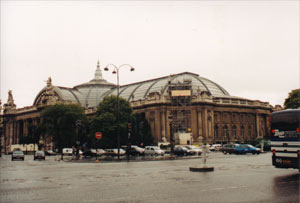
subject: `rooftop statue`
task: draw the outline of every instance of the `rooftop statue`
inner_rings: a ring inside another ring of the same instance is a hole
[[[12,109],[16,109],[16,105],[14,103],[13,95],[12,94],[12,90],[9,90],[8,93],[8,99],[6,104],[4,104],[4,110]]]
[[[52,80],[51,77],[48,77],[46,89],[43,95],[42,94],[42,99],[41,99],[43,104],[52,104],[56,103],[57,99],[55,95],[54,88],[52,84]]]
[[[52,85],[52,81],[51,77],[48,77],[47,84],[47,88],[50,88]]]

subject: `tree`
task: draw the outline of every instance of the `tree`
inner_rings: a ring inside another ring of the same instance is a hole
[[[300,89],[294,89],[296,90],[292,90],[289,94],[288,98],[285,99],[284,105],[285,109],[291,108],[292,109],[298,109],[296,108],[300,107]]]
[[[31,121],[28,125],[27,132],[28,132],[27,136],[22,136],[21,135],[19,143],[24,145],[27,144],[39,144],[39,141],[42,135],[43,131],[42,126],[40,124],[34,125]]]
[[[151,145],[153,144],[153,135],[152,137],[150,126],[148,122],[145,117],[145,114],[143,113],[133,114],[132,125],[131,144],[140,146],[141,142],[144,146]]]
[[[104,148],[113,148],[117,147],[117,131],[119,125],[120,135],[120,145],[127,145],[127,124],[131,121],[132,117],[132,109],[129,104],[129,102],[122,98],[119,98],[119,122],[118,124],[117,97],[113,95],[104,98],[102,102],[100,102],[97,110],[95,118],[91,121],[90,145],[89,146],[97,148],[99,147]],[[95,135],[96,132],[102,132],[102,140],[96,140]]]
[[[81,144],[87,141],[87,139],[84,132],[88,129],[86,127],[88,122],[83,109],[80,105],[74,104],[67,104],[69,105],[61,104],[57,104],[50,106],[46,107],[41,113],[41,125],[44,130],[47,137],[51,137],[54,143],[56,148],[61,149],[65,147],[70,147],[76,143],[76,141],[80,141]],[[76,121],[78,125],[79,120],[81,124],[80,126],[76,125]]]

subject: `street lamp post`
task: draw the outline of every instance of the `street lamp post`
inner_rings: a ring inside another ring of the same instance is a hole
[[[109,71],[109,66],[112,66],[113,68],[113,74],[117,74],[117,138],[118,154],[118,161],[120,158],[120,129],[119,125],[120,119],[120,115],[119,98],[119,71],[121,67],[129,67],[131,72],[132,71],[136,70],[130,65],[128,64],[123,64],[118,67],[116,65],[112,64],[108,64],[104,69],[104,71]]]
[[[80,154],[79,156],[80,148],[79,150],[80,144],[80,140],[79,142],[80,136],[80,128],[82,124],[81,120],[79,119],[77,120],[76,121],[76,125],[75,123],[77,130],[77,137],[76,146],[77,144],[76,153],[76,159],[79,160],[79,158]]]

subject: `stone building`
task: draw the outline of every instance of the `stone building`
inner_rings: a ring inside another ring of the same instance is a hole
[[[174,133],[179,132],[190,133],[192,139],[192,143],[196,143],[200,140],[209,143],[240,142],[269,136],[270,126],[269,119],[272,111],[272,107],[269,103],[232,96],[221,86],[210,80],[193,73],[187,72],[181,73],[121,86],[119,96],[128,100],[133,108],[135,113],[143,113],[149,122],[155,142],[170,141],[170,129],[169,116],[172,115],[172,128]],[[103,79],[101,70],[98,62],[94,77],[91,81],[76,86],[72,88],[56,86],[52,84],[52,80],[49,76],[46,86],[37,94],[32,106],[21,108],[16,108],[11,90],[9,92],[7,101],[3,106],[3,111],[2,134],[1,139],[2,151],[9,150],[10,145],[19,143],[20,137],[28,135],[28,126],[39,122],[40,111],[46,106],[58,103],[77,103],[83,106],[87,115],[93,115],[96,111],[97,106],[102,99],[106,96],[113,95],[117,95],[117,86]]]

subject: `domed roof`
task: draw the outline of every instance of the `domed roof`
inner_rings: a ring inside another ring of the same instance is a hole
[[[107,81],[102,78],[102,73],[100,67],[99,60],[97,63],[97,68],[94,75],[94,79],[93,79],[88,82],[75,86],[74,88],[79,89],[85,87],[92,87],[99,86],[103,87],[104,86],[113,87],[117,86],[115,84],[107,82]]]
[[[94,78],[88,82],[75,86],[72,88],[56,86],[52,86],[55,93],[59,98],[60,100],[65,101],[69,101],[73,103],[78,103],[85,107],[87,106],[89,107],[93,107],[98,105],[99,104],[101,95],[110,90],[111,89],[116,87],[116,85],[108,82],[102,78],[102,73],[100,67],[99,61],[98,60],[97,67],[97,68],[94,75]],[[34,102],[34,105],[38,105],[42,96],[46,90],[48,88],[44,87],[39,93],[36,98]]]
[[[119,96],[129,101],[133,101],[142,100],[146,98],[149,93],[157,92],[161,94],[162,93],[167,96],[168,94],[167,89],[169,82],[175,83],[176,82],[182,82],[189,81],[192,87],[193,94],[197,94],[198,91],[202,92],[203,91],[208,92],[214,97],[219,97],[230,96],[228,92],[222,87],[216,83],[212,81],[193,73],[187,72],[176,74],[168,76],[140,82],[126,85],[120,86],[120,94]],[[54,91],[60,100],[73,102],[74,103],[78,103],[85,107],[96,107],[105,96],[117,95],[117,89],[115,84],[110,83],[103,79],[99,63],[98,61],[97,67],[94,78],[90,81],[76,86],[72,88],[53,86]],[[46,87],[44,87],[37,96],[34,102],[34,105],[38,105],[39,101],[46,90]]]
[[[193,73],[185,72],[177,74],[168,76],[132,84],[125,85],[120,87],[120,96],[130,101],[142,100],[145,99],[148,94],[152,92],[157,92],[161,93],[163,91],[163,95],[168,95],[167,88],[169,81],[174,82],[179,82],[190,81],[192,86],[193,93],[196,94],[198,90],[208,92],[214,97],[226,96],[230,96],[228,92],[222,87],[216,83],[210,80]],[[103,95],[102,100],[104,96],[112,95],[117,95],[117,89],[112,89]]]

